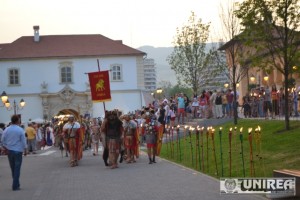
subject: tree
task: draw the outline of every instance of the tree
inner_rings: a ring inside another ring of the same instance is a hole
[[[190,87],[183,87],[178,84],[174,86],[175,87],[170,88],[170,97],[174,97],[176,94],[181,93],[185,94],[190,98],[193,94],[193,92]]]
[[[163,80],[158,83],[158,87],[162,89],[163,91],[164,97],[165,97],[169,98],[170,96],[170,91],[172,88],[173,87],[170,81],[165,81]]]
[[[223,27],[223,39],[228,42],[223,45],[218,49],[221,51],[226,51],[227,59],[227,63],[229,70],[228,77],[231,83],[234,95],[234,104],[233,108],[234,120],[234,124],[237,124],[238,115],[237,108],[238,103],[237,98],[237,84],[247,75],[248,69],[248,65],[244,64],[244,61],[246,57],[246,53],[244,47],[242,43],[239,39],[239,36],[241,32],[240,20],[236,17],[234,13],[236,8],[236,4],[230,1],[227,8],[221,5],[221,11],[220,17]],[[219,60],[219,65],[224,66],[220,57],[225,54],[215,54],[215,59]]]
[[[199,82],[199,77],[208,67],[208,61],[210,58],[210,53],[205,53],[206,47],[206,43],[208,39],[209,34],[209,30],[210,24],[203,24],[201,18],[197,20],[193,11],[187,23],[187,25],[183,26],[180,31],[177,27],[177,35],[176,35],[173,43],[174,45],[174,49],[171,55],[167,59],[167,60],[171,67],[175,71],[178,83],[186,87],[191,87],[194,93],[198,94]]]
[[[243,36],[244,43],[255,50],[249,58],[254,66],[258,67],[264,70],[269,71],[276,69],[283,74],[284,78],[285,100],[285,108],[289,108],[288,101],[289,76],[292,74],[293,66],[299,65],[300,54],[299,49],[300,35],[299,31],[300,25],[300,13],[299,0],[246,0],[240,4],[239,9],[236,13],[236,16],[243,22],[241,23],[245,28]],[[289,109],[285,109],[285,126],[286,130],[290,130],[289,119]]]

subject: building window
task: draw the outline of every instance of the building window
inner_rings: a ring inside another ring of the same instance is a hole
[[[62,62],[64,63],[60,63],[60,82],[63,83],[72,83],[73,77],[72,79],[73,75],[73,68],[70,62]]]
[[[19,69],[13,68],[15,69],[9,69],[9,85],[18,85],[20,84],[20,80]]]
[[[122,81],[122,69],[121,65],[111,65],[111,71],[110,69],[111,75],[111,80],[114,81]]]

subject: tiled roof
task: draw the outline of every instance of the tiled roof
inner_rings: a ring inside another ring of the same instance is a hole
[[[4,47],[9,45],[9,43],[3,43],[1,44],[0,45],[0,50],[4,48]]]
[[[46,58],[69,57],[79,57],[102,56],[125,55],[144,55],[145,53],[125,45],[119,40],[113,40],[99,34],[97,35],[58,35],[40,36],[39,42],[34,42],[34,36],[25,36],[21,37],[13,42],[9,44],[0,44],[0,60],[21,59],[28,58],[26,59],[35,58]]]

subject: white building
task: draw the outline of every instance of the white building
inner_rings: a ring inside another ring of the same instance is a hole
[[[24,36],[19,38],[13,42],[8,44],[0,44],[0,92],[5,91],[11,104],[10,111],[3,107],[0,108],[0,121],[5,123],[10,121],[10,116],[15,112],[21,115],[23,123],[35,118],[50,119],[57,114],[74,114],[75,116],[88,114],[92,117],[96,117],[103,116],[104,110],[103,103],[92,103],[91,98],[88,76],[86,73],[98,71],[97,59],[101,70],[110,70],[110,82],[112,101],[105,102],[106,110],[118,109],[124,112],[128,112],[138,109],[147,104],[144,97],[144,74],[143,59],[145,53],[125,45],[119,40],[112,40],[101,35],[59,35],[39,36],[39,26],[34,26],[34,36]],[[26,105],[23,109],[14,108],[14,100],[17,104],[21,99],[25,99]]]

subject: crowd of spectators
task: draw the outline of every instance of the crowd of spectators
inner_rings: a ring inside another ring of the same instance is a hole
[[[169,125],[171,121],[173,126],[175,121],[179,124],[183,124],[191,119],[196,118],[207,119],[212,118],[216,119],[227,118],[232,118],[234,114],[234,108],[237,108],[238,117],[251,118],[264,118],[266,119],[283,117],[287,109],[289,116],[294,117],[299,117],[298,106],[300,87],[298,89],[294,88],[289,90],[288,103],[288,108],[286,109],[285,103],[284,90],[283,88],[277,89],[274,84],[270,89],[269,86],[254,88],[244,96],[241,96],[237,91],[235,95],[234,94],[233,89],[208,91],[203,90],[200,95],[194,94],[189,98],[186,94],[180,93],[174,95],[169,98],[156,99],[148,106],[155,111],[156,115],[162,119],[164,123]],[[236,101],[234,101],[234,96],[236,95]]]

